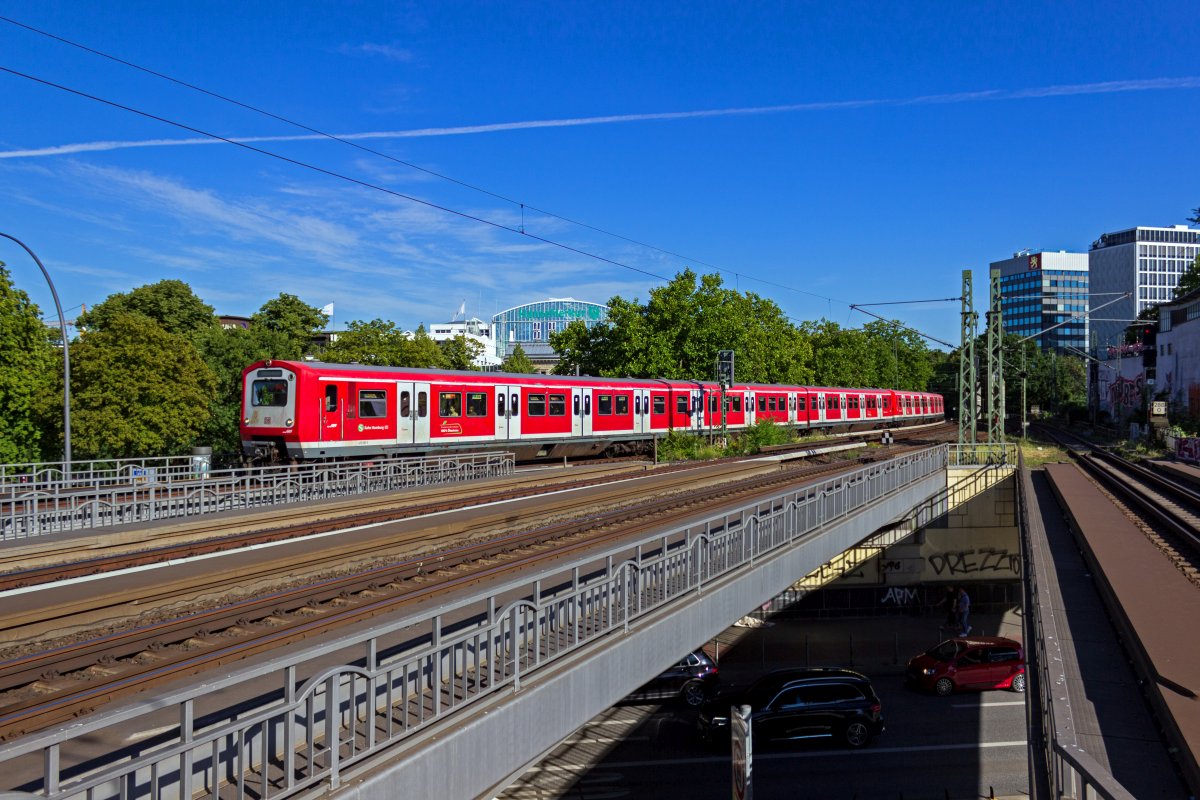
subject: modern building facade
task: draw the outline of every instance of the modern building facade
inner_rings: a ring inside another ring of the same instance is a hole
[[[1065,353],[1073,349],[1086,351],[1088,343],[1089,277],[1089,257],[1087,253],[1022,251],[1005,260],[990,263],[991,270],[999,270],[1002,305],[1002,321],[1004,333],[1032,339],[1041,350],[1054,350]]]
[[[496,355],[496,348],[492,333],[492,326],[484,321],[473,317],[465,320],[434,323],[430,324],[428,330],[430,338],[437,342],[447,341],[462,335],[481,344],[483,349],[474,362],[477,367],[483,370],[494,370],[498,369],[502,359]]]
[[[581,321],[590,327],[607,320],[607,307],[603,305],[569,298],[551,299],[510,308],[495,315],[492,321],[496,357],[503,360],[518,343],[538,369],[550,370],[559,360],[549,342],[549,334],[565,329],[571,322]]]
[[[1184,225],[1169,227],[1138,227],[1102,235],[1092,246],[1088,256],[1093,308],[1124,293],[1131,295],[1092,315],[1092,330],[1095,344],[1100,352],[1123,344],[1125,328],[1145,309],[1172,300],[1181,275],[1192,265],[1200,250],[1200,231]]]

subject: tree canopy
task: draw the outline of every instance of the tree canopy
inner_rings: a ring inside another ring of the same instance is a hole
[[[469,337],[464,334],[459,334],[451,339],[442,341],[439,344],[447,366],[451,369],[460,370],[475,370],[480,369],[474,360],[484,352],[484,345],[477,340]]]
[[[536,368],[524,350],[518,342],[514,347],[512,351],[503,361],[500,368],[504,372],[526,374],[533,374],[537,372]]]
[[[74,454],[81,458],[107,458],[183,454],[193,445],[208,420],[216,389],[216,378],[189,341],[179,334],[170,333],[142,314],[121,313],[107,319],[103,329],[88,334],[72,344],[72,437]]]
[[[195,295],[190,286],[180,280],[168,279],[136,288],[130,292],[113,294],[91,309],[79,315],[76,321],[78,327],[89,332],[104,330],[119,314],[137,314],[154,321],[165,331],[190,337],[197,331],[218,325],[214,309]]]
[[[320,354],[323,360],[335,363],[357,363],[382,366],[411,366],[412,347],[410,341],[394,323],[377,318],[369,322],[353,321],[347,325],[347,330],[339,333],[336,340],[331,342]]]
[[[39,307],[30,300],[27,294],[12,284],[9,272],[0,261],[0,463],[41,461],[56,449],[43,439],[46,424],[39,412],[46,412],[51,406],[62,416],[61,379],[57,384],[60,390],[56,402],[52,402],[55,369],[61,374],[61,356],[51,344],[47,328],[42,321]]]
[[[251,326],[257,328],[262,328],[282,334],[286,339],[288,351],[277,355],[282,358],[297,359],[309,352],[312,341],[328,322],[328,317],[317,308],[307,304],[294,295],[281,293],[278,297],[268,301],[251,317]]]

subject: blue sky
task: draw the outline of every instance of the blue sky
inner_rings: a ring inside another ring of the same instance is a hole
[[[68,2],[14,0],[0,4],[0,14],[460,181],[465,186],[338,142],[310,138],[301,130],[0,21],[0,66],[232,139],[378,187],[382,192],[227,144],[187,144],[199,135],[0,71],[0,230],[20,238],[42,257],[70,316],[112,294],[166,278],[183,279],[220,313],[249,314],[283,291],[318,307],[335,303],[335,325],[383,317],[405,327],[449,318],[465,299],[468,313],[485,317],[510,306],[554,296],[604,302],[614,294],[645,299],[651,287],[689,265],[701,273],[722,269],[727,285],[772,297],[795,321],[825,317],[852,327],[870,320],[848,305],[957,297],[963,268],[975,269],[977,307],[986,304],[986,265],[1024,248],[1085,250],[1100,233],[1138,225],[1180,225],[1200,201],[1200,21],[1189,3],[726,3]],[[876,308],[946,342],[960,336],[957,302]],[[0,254],[18,283],[53,317],[49,292],[35,266],[14,244],[0,241]]]

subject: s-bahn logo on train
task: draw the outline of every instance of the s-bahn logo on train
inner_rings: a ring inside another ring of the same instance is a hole
[[[457,422],[443,421],[440,426],[440,433],[448,435],[461,435],[463,431],[461,424]]]

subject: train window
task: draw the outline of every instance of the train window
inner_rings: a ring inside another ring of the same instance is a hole
[[[680,414],[688,414],[688,404],[686,396],[677,396],[676,408],[676,412]]]
[[[255,380],[252,385],[251,396],[251,404],[257,407],[261,406],[278,407],[286,406],[288,398],[288,382],[280,379],[271,380]]]
[[[462,416],[461,410],[462,396],[460,392],[442,392],[439,396],[439,415],[443,418],[454,418]]]
[[[482,417],[488,415],[487,406],[487,397],[486,393],[480,392],[468,392],[466,403],[466,415],[469,417]]]
[[[666,407],[666,398],[663,396],[654,396],[652,399],[652,410],[654,414],[664,414]]]
[[[497,417],[503,417],[506,415],[506,395],[502,392],[497,392]]]
[[[516,393],[512,393],[510,399],[511,403],[511,413],[513,417],[519,416],[519,407],[518,396]]]
[[[325,391],[325,413],[332,413],[338,411],[338,387],[335,385],[328,385]]]
[[[634,406],[635,414],[639,415],[642,413],[641,408],[641,396],[634,396]]]
[[[575,395],[573,399],[573,415],[580,415],[581,407],[581,401],[579,395]]]
[[[714,415],[717,411],[718,405],[718,399],[716,395],[709,395],[709,413]]]
[[[806,411],[807,407],[807,398],[804,396],[799,396],[797,399],[797,410],[802,411]]]
[[[773,397],[768,398],[768,411],[777,411],[777,402],[776,398],[772,396]]]
[[[615,413],[618,415],[629,415],[629,397],[625,395],[616,395],[615,400],[616,408]]]
[[[418,400],[417,406],[418,408],[418,418],[425,418],[428,413],[428,399],[427,392],[421,391],[417,394]]]
[[[584,415],[591,415],[591,395],[584,396]]]
[[[529,416],[544,416],[546,413],[546,394],[531,394],[527,396],[527,408]]]
[[[411,392],[407,391],[400,392],[399,411],[400,418],[409,418],[411,415]]]
[[[377,418],[386,417],[386,390],[359,390],[358,397],[359,416],[365,418]]]
[[[760,395],[757,400],[758,406],[758,411],[761,412],[766,411],[767,407],[767,399],[763,396]]]
[[[733,411],[736,413],[742,413],[742,395],[734,395],[732,399],[733,403]]]
[[[566,416],[566,400],[564,394],[549,394],[549,416]]]
[[[597,395],[597,415],[612,415],[612,395]]]

